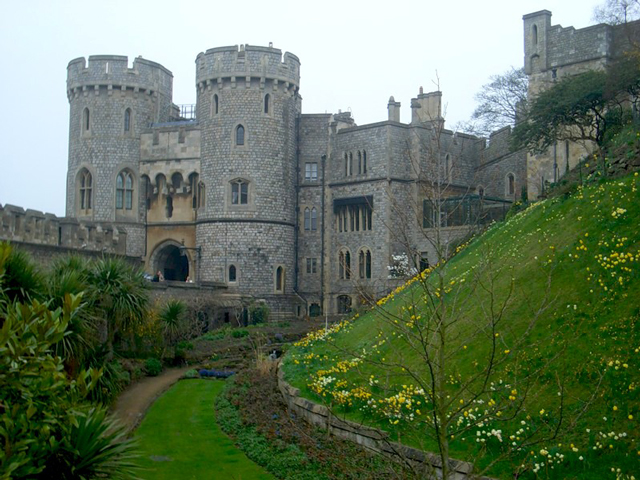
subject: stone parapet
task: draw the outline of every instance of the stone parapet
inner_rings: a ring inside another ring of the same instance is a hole
[[[60,218],[55,215],[7,204],[3,208],[0,204],[0,239],[14,242],[63,247],[73,249],[101,252],[113,254],[126,255],[127,233],[114,225],[92,222],[80,222],[71,218]]]
[[[262,85],[266,79],[275,81],[274,87],[279,83],[295,86],[297,91],[300,81],[300,61],[297,56],[287,52],[283,56],[281,50],[271,47],[262,47],[246,45],[213,48],[199,54],[196,59],[196,81],[201,88],[212,84],[221,83],[223,78],[229,79],[234,86],[238,82],[245,82],[252,77],[261,79]]]

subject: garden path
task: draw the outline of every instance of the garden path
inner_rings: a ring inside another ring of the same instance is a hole
[[[181,368],[172,368],[164,370],[160,375],[153,377],[146,377],[128,387],[125,391],[121,393],[112,409],[112,413],[130,430],[134,429],[138,426],[148,409],[154,401],[174,384],[185,372],[194,367],[183,367]]]

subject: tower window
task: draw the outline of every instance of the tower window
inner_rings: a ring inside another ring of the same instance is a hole
[[[271,97],[270,94],[266,94],[264,98],[264,112],[265,114],[269,114],[270,112],[270,101]]]
[[[358,164],[358,174],[362,174],[363,173],[362,168],[362,155],[360,151],[357,152]]]
[[[219,98],[217,94],[214,94],[213,99],[213,114],[216,115],[219,113]]]
[[[128,108],[125,110],[124,119],[124,132],[127,133],[131,131],[131,110],[132,109]]]
[[[88,170],[84,169],[80,172],[79,185],[80,209],[86,211],[92,209],[92,175]]]
[[[245,180],[239,179],[232,182],[231,189],[231,200],[233,205],[244,205],[248,204],[248,189],[249,183]]]
[[[353,155],[350,151],[349,155],[348,168],[348,175],[351,176],[353,175]]]
[[[133,178],[131,173],[124,171],[119,173],[116,180],[116,209],[123,210],[121,209],[131,210],[133,202]]]
[[[532,27],[532,40],[534,45],[537,45],[538,43],[538,30],[537,25],[534,24]]]
[[[230,265],[228,271],[228,281],[231,283],[235,283],[237,280],[237,270],[235,265]]]
[[[278,266],[276,270],[275,283],[275,288],[276,292],[279,292],[284,293],[285,273],[284,269],[282,266]]]
[[[245,129],[242,125],[238,125],[236,129],[236,145],[241,146],[245,144]]]
[[[316,231],[317,229],[317,211],[315,207],[311,209],[311,229],[312,231]]]
[[[363,172],[361,173],[366,174],[367,172],[367,156],[366,151],[363,150],[362,154],[363,166]]]
[[[88,108],[85,108],[83,112],[83,116],[82,125],[83,132],[89,132],[90,130],[90,112]]]

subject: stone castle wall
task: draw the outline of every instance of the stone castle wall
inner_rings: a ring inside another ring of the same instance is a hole
[[[93,258],[108,254],[123,256],[130,263],[136,266],[141,266],[140,257],[127,255],[127,242],[132,233],[119,228],[113,224],[104,224],[96,222],[80,222],[71,218],[60,218],[52,214],[23,208],[7,204],[0,207],[0,240],[8,241],[31,254],[35,261],[46,266],[56,257],[71,254],[76,254]],[[135,230],[134,235],[140,233]]]
[[[598,24],[581,29],[551,25],[551,11],[543,10],[523,16],[523,28],[525,49],[524,64],[525,72],[529,78],[529,94],[530,98],[552,85],[563,76],[580,74],[590,70],[600,70],[605,68],[610,62],[623,55],[631,45],[637,45],[638,37],[640,33],[640,21],[619,25]],[[563,142],[559,142],[543,154],[529,155],[527,162],[527,185],[529,199],[535,199],[544,193],[545,183],[557,181],[565,171],[566,165],[573,169],[583,157],[593,152],[593,146],[588,144],[585,146],[574,143],[567,145]]]

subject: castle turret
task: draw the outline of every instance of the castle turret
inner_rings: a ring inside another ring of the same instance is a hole
[[[138,57],[130,68],[126,56],[89,56],[88,65],[84,58],[72,59],[67,68],[67,95],[70,103],[69,154],[67,182],[67,216],[85,220],[122,223],[129,232],[128,254],[139,255],[143,253],[144,203],[140,186],[139,164],[140,152],[140,132],[152,122],[163,121],[170,116],[172,89],[172,73],[158,64]]]
[[[300,111],[299,82],[300,62],[296,56],[271,47],[248,46],[215,48],[199,54],[196,60],[197,97],[197,116],[201,129],[201,180],[206,191],[205,204],[198,209],[197,243],[204,246],[202,279],[238,285],[242,292],[258,295],[291,293],[294,284],[296,208],[296,127]]]
[[[548,32],[551,26],[551,12],[547,10],[544,10],[529,14],[523,16],[524,30],[524,47],[525,51],[524,68],[527,75],[537,74],[547,69],[547,38]]]

